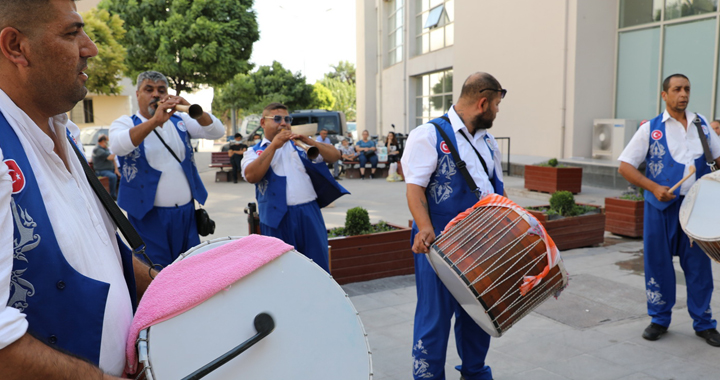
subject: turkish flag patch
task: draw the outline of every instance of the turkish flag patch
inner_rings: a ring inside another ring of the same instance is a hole
[[[16,194],[23,190],[26,182],[23,172],[17,164],[15,160],[11,159],[3,160],[9,169],[9,174],[12,180],[12,194]]]
[[[663,137],[663,133],[659,130],[656,130],[652,132],[651,136],[653,140],[658,140],[662,138]]]
[[[440,148],[443,153],[448,154],[450,153],[450,150],[447,145],[443,140],[440,145]]]

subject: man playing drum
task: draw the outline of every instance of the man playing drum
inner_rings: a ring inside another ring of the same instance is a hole
[[[455,336],[462,365],[458,367],[465,380],[492,380],[491,368],[484,363],[489,348],[490,338],[461,307],[435,273],[424,254],[440,232],[451,219],[477,202],[478,197],[469,186],[452,158],[449,144],[453,144],[482,194],[504,194],[502,178],[501,155],[495,138],[487,132],[499,111],[499,105],[506,92],[492,75],[485,73],[476,73],[469,76],[463,85],[458,102],[442,117],[420,126],[410,133],[402,160],[407,188],[408,205],[414,219],[411,241],[415,259],[416,284],[418,301],[415,314],[413,356],[413,375],[415,379],[445,379],[445,361],[451,318],[455,315]],[[448,135],[450,141],[444,141],[433,122]]]
[[[340,152],[332,145],[323,143],[291,132],[290,127],[292,120],[285,105],[278,103],[271,103],[264,108],[260,122],[264,132],[264,138],[245,153],[242,162],[242,174],[247,182],[255,184],[259,210],[261,231],[262,235],[277,237],[290,245],[329,272],[327,231],[320,209],[348,192],[334,180],[325,162],[313,163],[308,159],[306,152],[297,146],[292,140],[296,139],[309,146],[317,147],[326,162],[334,162],[340,159]]]
[[[0,376],[3,380],[22,379],[111,379],[121,375],[125,364],[125,345],[133,314],[136,280],[138,290],[144,291],[150,280],[147,267],[132,258],[130,251],[116,238],[115,227],[91,187],[68,137],[69,132],[79,133],[79,128],[65,116],[86,95],[87,61],[99,52],[83,29],[84,24],[72,0],[5,0],[0,2],[0,168],[0,325]]]
[[[651,323],[642,334],[644,339],[654,341],[666,333],[671,321],[671,312],[675,302],[676,282],[672,256],[678,256],[686,279],[688,312],[693,319],[693,327],[697,335],[713,346],[720,346],[720,335],[716,329],[716,322],[712,317],[710,305],[713,288],[713,283],[710,259],[697,244],[691,246],[688,239],[679,222],[679,210],[685,196],[697,179],[710,171],[705,159],[703,147],[694,121],[696,114],[687,110],[690,94],[690,82],[685,75],[675,74],[666,78],[663,83],[662,97],[666,104],[666,110],[655,118],[642,124],[619,158],[620,164],[619,173],[632,184],[645,189],[644,228],[644,263],[648,313],[651,317]],[[702,129],[712,154],[716,161],[720,159],[720,139],[708,126],[707,120],[702,115],[696,115],[701,119]],[[692,175],[673,193],[669,188],[688,175],[691,166],[696,167],[696,173]],[[644,161],[647,165],[645,176],[636,168]]]

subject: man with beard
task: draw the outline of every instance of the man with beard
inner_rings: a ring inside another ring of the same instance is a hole
[[[72,0],[5,0],[0,3],[0,306],[0,376],[3,380],[28,379],[117,379],[123,372],[127,336],[132,321],[136,282],[140,294],[150,282],[148,268],[133,257],[116,235],[116,228],[89,183],[73,142],[69,140],[70,133],[79,133],[79,129],[65,114],[87,95],[87,61],[99,52],[83,29],[83,21]]]
[[[684,74],[673,74],[664,80],[661,96],[666,103],[666,110],[655,118],[642,124],[618,159],[620,163],[619,172],[629,182],[645,190],[644,227],[643,231],[645,280],[648,313],[652,321],[642,334],[643,339],[654,341],[666,333],[671,321],[672,309],[675,303],[676,282],[673,256],[678,256],[685,276],[688,312],[693,319],[693,327],[697,335],[713,346],[720,346],[720,338],[710,306],[713,288],[713,282],[710,258],[696,244],[692,245],[679,223],[679,211],[684,197],[698,178],[711,171],[706,163],[700,135],[693,121],[698,117],[712,156],[717,163],[720,158],[720,138],[708,126],[708,122],[703,116],[687,110],[690,93],[690,82]],[[668,189],[687,175],[691,166],[696,167],[696,174],[692,176],[673,192]],[[644,176],[637,168],[645,160],[648,168]]]
[[[492,380],[492,371],[485,363],[491,337],[480,328],[462,308],[437,276],[424,255],[435,238],[451,219],[477,202],[478,197],[493,193],[504,194],[500,151],[494,137],[487,132],[499,111],[499,104],[507,92],[491,74],[476,73],[469,76],[463,85],[458,102],[443,116],[418,127],[410,133],[403,156],[401,160],[407,186],[408,205],[414,219],[411,242],[415,258],[416,289],[418,301],[415,314],[413,356],[413,375],[415,379],[445,379],[444,369],[451,319],[455,315],[455,333],[461,365],[456,367],[465,380]],[[451,155],[450,145],[455,147],[478,188],[479,194],[474,193],[455,164]],[[444,141],[440,129],[444,131],[450,141]]]
[[[153,263],[165,266],[173,261],[182,253],[200,243],[196,224],[194,200],[204,205],[208,194],[196,169],[190,138],[218,139],[226,133],[219,119],[205,112],[197,120],[184,113],[176,113],[174,106],[190,104],[183,97],[168,95],[168,79],[160,72],[148,71],[138,75],[136,92],[139,110],[134,116],[123,116],[111,123],[110,134],[111,148],[120,158],[122,173],[117,204],[127,212],[128,218],[146,243],[146,251]]]

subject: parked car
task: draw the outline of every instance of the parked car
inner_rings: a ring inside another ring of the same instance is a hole
[[[332,111],[317,109],[311,110],[297,110],[290,114],[293,118],[292,125],[314,124],[314,123],[318,124],[316,135],[323,129],[327,129],[332,144],[338,143],[340,138],[345,136],[347,129],[347,125],[344,113],[339,111]]]

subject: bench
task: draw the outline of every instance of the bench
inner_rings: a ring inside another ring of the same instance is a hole
[[[350,179],[356,179],[360,178],[360,163],[357,161],[347,161],[343,163],[345,166],[345,178]],[[389,169],[387,161],[379,161],[376,169],[375,178],[387,178]],[[371,172],[371,164],[367,162],[366,167],[365,173],[368,177]]]
[[[232,169],[232,165],[230,161],[230,158],[227,152],[211,152],[211,162],[208,166],[211,168],[220,168],[220,171],[216,172],[215,182],[228,182],[232,181],[231,174]],[[223,170],[226,168],[230,168],[231,170],[227,171]]]

